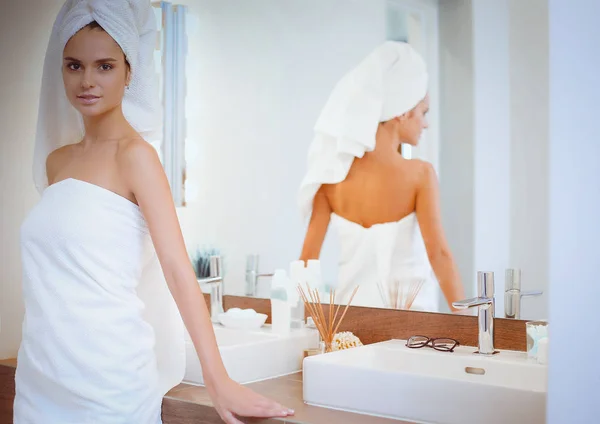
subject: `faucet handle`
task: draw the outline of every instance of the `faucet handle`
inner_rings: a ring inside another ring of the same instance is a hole
[[[539,290],[535,290],[533,291],[521,292],[520,296],[522,297],[520,298],[524,297],[541,296],[543,293],[543,291]]]
[[[520,319],[521,307],[521,301],[523,297],[539,296],[543,294],[543,291],[538,290],[534,291],[526,291],[528,292],[521,291],[521,270],[517,268],[518,269],[506,269],[505,274],[505,289],[504,298],[505,318]]]
[[[543,291],[538,290],[525,292],[521,291],[521,269],[506,269],[505,274],[505,292],[512,290],[518,291],[521,298],[527,296],[538,296],[543,294]]]
[[[487,305],[494,301],[494,276],[493,272],[485,272],[479,271],[477,274],[478,292],[478,296],[471,298],[458,301],[452,303],[452,307],[459,309],[466,309],[478,306]]]
[[[522,292],[518,290],[506,290],[505,293],[505,298],[504,302],[505,308],[505,318],[520,319],[521,311],[521,301],[523,297],[539,296],[543,294],[543,291],[536,291]]]
[[[466,309],[479,306],[485,305],[489,303],[489,299],[481,297],[473,297],[475,298],[470,298],[458,301],[453,302],[452,305],[454,308],[461,309]]]

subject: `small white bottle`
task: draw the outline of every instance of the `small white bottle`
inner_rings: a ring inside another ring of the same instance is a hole
[[[272,332],[276,334],[283,335],[289,334],[291,326],[291,306],[288,300],[288,293],[287,288],[289,285],[289,280],[285,270],[280,269],[275,271],[272,279],[271,288],[271,320]]]

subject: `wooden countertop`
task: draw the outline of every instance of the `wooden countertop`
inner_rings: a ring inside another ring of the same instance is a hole
[[[287,407],[295,409],[295,415],[290,417],[265,419],[247,418],[239,419],[245,423],[260,424],[270,423],[275,424],[287,423],[292,424],[405,424],[409,422],[382,418],[312,406],[304,404],[302,390],[302,373],[296,373],[290,375],[249,384],[248,387],[260,394],[267,396]],[[206,388],[182,383],[168,392],[163,399],[163,424],[219,424],[223,423],[213,406]],[[0,390],[0,423],[3,417],[12,416],[12,408],[14,370],[9,373],[3,373],[0,368],[0,379],[0,387],[12,392],[3,394],[4,390]],[[0,367],[15,368],[17,363],[15,359],[0,360]],[[11,410],[4,411],[7,407]]]
[[[400,424],[409,422],[370,416],[307,405],[303,401],[302,372],[246,385],[256,392],[269,397],[287,407],[294,409],[296,415],[284,418],[240,420],[250,423],[261,423],[319,424]],[[185,408],[194,410],[194,405],[199,409],[210,408],[218,418],[205,387],[181,384],[167,393],[163,405],[163,419],[166,424],[170,424],[171,406],[181,411]],[[195,419],[200,416],[190,416],[189,418],[179,417],[179,421],[172,421],[178,424],[187,424],[198,423]],[[203,421],[203,423],[221,423],[218,421]],[[187,401],[187,406],[176,405]]]
[[[12,358],[10,359],[0,360],[0,366],[2,365],[10,367],[16,368],[17,360]]]

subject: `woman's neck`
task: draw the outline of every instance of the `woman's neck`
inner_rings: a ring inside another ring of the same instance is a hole
[[[90,117],[84,117],[84,126],[85,130],[84,143],[92,143],[119,139],[133,135],[135,131],[124,116],[120,107],[117,107],[101,115]]]
[[[385,161],[396,160],[399,155],[400,141],[393,131],[384,124],[379,124],[376,134],[376,140],[375,149],[367,154],[377,160]]]

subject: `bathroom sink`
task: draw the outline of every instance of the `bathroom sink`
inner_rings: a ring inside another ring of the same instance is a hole
[[[503,424],[507,423],[524,424],[545,424],[545,413],[547,385],[547,366],[538,364],[528,359],[525,352],[502,351],[492,356],[476,355],[474,347],[458,347],[452,352],[439,352],[430,348],[412,349],[405,347],[405,340],[391,340],[384,342],[309,357],[304,360],[303,381],[304,401],[309,404],[367,414],[424,423],[451,424]]]
[[[270,325],[265,325],[259,329],[251,330],[245,330],[226,328],[217,324],[213,325],[217,342],[225,367],[229,375],[234,381],[243,384],[276,377],[301,371],[304,350],[318,346],[319,339],[318,332],[312,329],[292,329],[289,334],[284,336],[272,333]],[[200,385],[204,385],[201,366],[192,342],[186,333],[186,369],[184,382]]]

